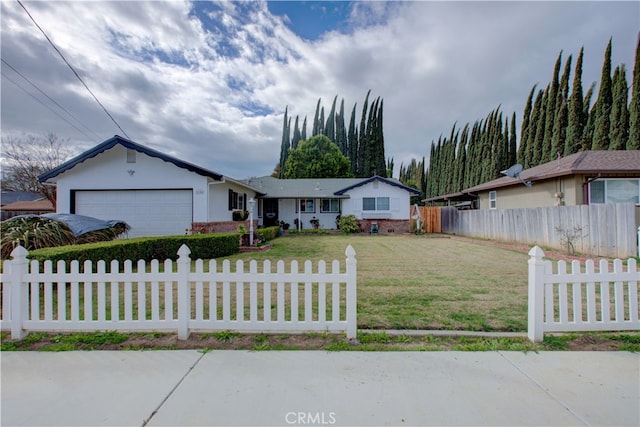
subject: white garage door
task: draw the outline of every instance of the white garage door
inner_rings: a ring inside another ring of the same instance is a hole
[[[168,235],[179,235],[184,234],[186,229],[191,229],[192,213],[192,190],[110,190],[108,191],[76,191],[75,196],[75,213],[105,220],[123,220],[131,226],[128,237]]]

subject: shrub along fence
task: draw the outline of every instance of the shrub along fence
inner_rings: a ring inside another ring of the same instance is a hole
[[[167,258],[162,264],[156,259],[147,264],[144,260],[138,261],[135,270],[131,261],[125,261],[122,270],[118,261],[111,261],[108,271],[105,262],[57,262],[55,272],[51,261],[27,260],[28,252],[21,246],[12,251],[12,259],[4,262],[0,282],[2,289],[0,329],[11,331],[12,339],[20,339],[30,331],[89,331],[108,330],[131,331],[177,331],[179,339],[186,339],[193,330],[213,331],[232,330],[257,332],[296,331],[345,331],[348,339],[356,339],[356,262],[354,249],[349,245],[346,250],[346,265],[343,273],[339,261],[333,261],[329,272],[325,261],[319,261],[316,273],[310,260],[304,262],[304,271],[300,271],[297,261],[292,261],[288,273],[283,260],[277,261],[275,273],[269,260],[264,262],[259,272],[256,260],[251,261],[247,273],[243,260],[237,261],[235,271],[231,271],[230,260],[223,260],[220,272],[216,260],[210,260],[207,265],[200,259],[192,264],[189,247],[182,245],[179,250],[177,262]]]
[[[556,270],[554,274],[551,261],[543,260],[544,253],[540,247],[536,246],[529,251],[528,290],[528,337],[535,342],[542,341],[544,332],[640,330],[640,324],[638,310],[638,285],[640,281],[640,275],[634,258],[628,258],[626,271],[620,259],[613,260],[613,271],[609,271],[609,262],[601,259],[598,271],[595,271],[594,260],[587,260],[583,269],[579,261],[572,261],[571,272],[567,272],[566,261],[558,261]]]
[[[636,206],[630,202],[625,204],[598,204],[574,206],[560,206],[556,207],[488,210],[458,210],[453,207],[442,208],[442,232],[502,241],[509,241],[542,246],[564,250],[572,249],[576,252],[596,256],[624,258],[638,255],[637,228],[635,214]]]

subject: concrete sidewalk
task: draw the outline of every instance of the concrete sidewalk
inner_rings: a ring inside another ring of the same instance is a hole
[[[341,426],[480,425],[640,425],[640,355],[626,352],[544,352],[540,353],[500,352],[419,352],[213,351],[205,354],[189,351],[106,351],[50,353],[38,352],[1,352],[1,426],[33,425],[46,426],[248,426],[329,425]]]

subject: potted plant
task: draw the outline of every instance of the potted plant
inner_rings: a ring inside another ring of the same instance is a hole
[[[310,221],[314,229],[318,229],[319,227],[319,219],[313,217]]]
[[[247,219],[249,215],[249,212],[245,210],[234,210],[232,213],[232,217],[233,221],[243,221]]]

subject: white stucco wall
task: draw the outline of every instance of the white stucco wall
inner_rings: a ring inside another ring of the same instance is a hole
[[[137,190],[154,189],[191,189],[193,193],[193,221],[207,221],[208,213],[208,184],[209,178],[179,167],[171,163],[136,152],[136,163],[127,163],[127,151],[125,147],[117,145],[115,147],[77,165],[72,169],[61,174],[57,178],[57,213],[70,213],[71,203],[71,190],[122,190],[133,189]]]
[[[404,189],[384,183],[380,181],[374,181],[362,186],[354,188],[348,192],[349,198],[343,201],[342,208],[342,215],[348,215],[352,214],[360,219],[370,217],[375,214],[386,219],[402,220],[406,220],[410,218],[410,193]],[[371,211],[367,211],[363,212],[362,207],[364,197],[390,197],[390,210],[385,212]]]
[[[226,180],[223,182],[211,182],[209,185],[209,212],[207,221],[211,222],[222,221],[232,221],[233,211],[228,209],[228,190],[230,189],[239,194],[246,194],[247,201],[251,198],[256,199],[256,193],[248,188],[230,181]],[[253,218],[258,220],[258,203],[256,202],[253,209]],[[247,204],[247,210],[251,210],[248,202]]]

